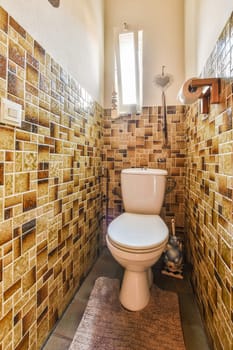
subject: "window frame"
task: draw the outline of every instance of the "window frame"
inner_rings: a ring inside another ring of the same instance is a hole
[[[115,29],[115,38],[114,42],[115,42],[114,48],[115,48],[114,70],[115,74],[114,73],[115,90],[118,95],[118,113],[121,115],[135,113],[140,113],[142,105],[142,72],[140,72],[139,59],[139,32],[143,32],[139,30],[123,30]],[[133,33],[134,45],[134,56],[135,66],[136,100],[136,104],[123,104],[122,80],[121,71],[120,49],[120,45],[119,41],[120,35],[125,33],[126,34]],[[143,52],[141,52],[141,56],[143,56]],[[141,69],[142,71],[142,66]]]

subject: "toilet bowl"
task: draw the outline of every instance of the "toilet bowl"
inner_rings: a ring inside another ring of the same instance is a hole
[[[168,236],[168,231],[167,227],[159,216],[151,215],[124,213],[117,218],[109,225],[108,234],[106,238],[108,247],[112,255],[119,264],[125,268],[119,299],[122,305],[127,309],[133,311],[137,311],[143,309],[148,303],[150,296],[150,288],[153,282],[151,267],[160,257],[166,245]]]
[[[165,247],[168,240],[168,229],[166,225],[159,215],[163,200],[165,188],[165,177],[167,174],[166,170],[154,169],[124,169],[121,175],[123,201],[126,212],[122,214],[112,221],[108,227],[106,239],[107,245],[112,255],[119,264],[125,269],[119,297],[121,304],[127,309],[133,311],[138,311],[144,308],[148,304],[150,297],[150,288],[153,282],[153,277],[151,269],[152,265],[159,259]]]

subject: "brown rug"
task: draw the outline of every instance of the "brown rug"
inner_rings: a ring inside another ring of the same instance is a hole
[[[174,293],[161,290],[153,285],[151,298],[149,303],[146,308],[138,312],[129,312],[122,307],[118,299],[119,289],[119,280],[100,277],[96,281],[89,300],[84,314],[69,350],[169,350],[183,350],[185,349],[179,312],[178,296]]]

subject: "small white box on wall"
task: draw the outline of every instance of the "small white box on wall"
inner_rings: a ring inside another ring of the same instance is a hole
[[[6,124],[10,125],[17,126],[21,127],[22,113],[22,107],[21,105],[11,101],[4,98],[1,99],[0,118],[0,122]]]

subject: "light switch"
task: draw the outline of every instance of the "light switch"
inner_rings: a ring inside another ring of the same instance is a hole
[[[4,98],[2,98],[1,101],[0,121],[2,123],[10,125],[17,126],[21,127],[22,111],[22,107],[21,105],[11,101]]]

